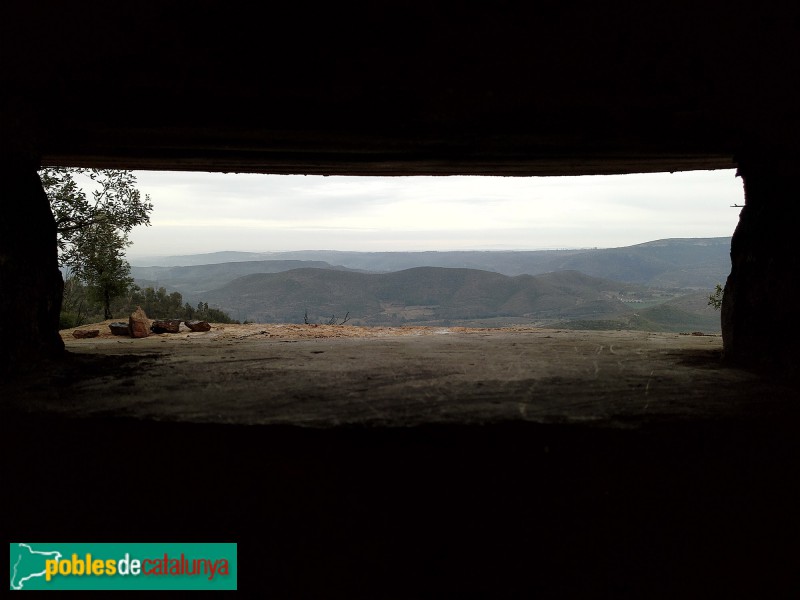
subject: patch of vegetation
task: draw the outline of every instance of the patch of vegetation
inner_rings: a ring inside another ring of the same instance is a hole
[[[653,330],[679,333],[689,331],[695,331],[716,332],[722,330],[719,316],[713,313],[706,315],[691,313],[668,304],[658,306],[641,311],[641,318],[649,323]]]
[[[708,306],[712,306],[716,311],[721,309],[724,293],[724,288],[718,283],[716,285],[714,293],[711,294],[708,299]]]
[[[222,310],[210,307],[207,302],[199,302],[196,307],[184,302],[180,292],[169,293],[162,287],[157,290],[151,287],[141,288],[134,285],[128,287],[124,294],[110,302],[110,313],[127,316],[139,305],[150,318],[161,319],[203,320],[218,323],[238,323]],[[107,319],[104,304],[91,293],[91,289],[76,278],[68,278],[65,283],[63,304],[59,322],[60,329],[73,328],[87,323],[101,321]]]
[[[721,327],[719,320],[715,315],[701,315],[688,312],[667,304],[657,306],[643,310],[626,318],[616,319],[576,319],[557,323],[557,328],[583,330],[630,330],[681,333],[692,331],[719,332]]]

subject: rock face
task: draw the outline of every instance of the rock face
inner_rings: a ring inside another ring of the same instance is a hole
[[[35,364],[40,358],[58,356],[64,351],[64,344],[58,332],[63,282],[57,263],[56,226],[49,204],[36,171],[36,165],[23,160],[12,160],[4,157],[0,168],[3,180],[2,204],[4,217],[0,221],[0,310],[5,317],[0,323],[0,336],[3,340],[0,350],[0,372],[13,370],[16,364],[26,363]]]
[[[193,332],[202,332],[209,331],[211,328],[210,324],[206,321],[194,320],[189,321],[185,321],[185,325]]]
[[[77,330],[73,331],[73,337],[77,339],[93,338],[98,336],[101,331],[97,329],[92,330]]]
[[[153,321],[150,329],[154,333],[178,333],[180,328],[181,320],[179,319],[161,319]]]
[[[797,221],[800,216],[800,205],[796,196],[796,175],[790,165],[782,164],[780,160],[743,161],[738,172],[744,179],[745,201],[732,242],[731,251],[732,269],[726,283],[722,306],[722,328],[725,358],[733,363],[753,366],[768,365],[784,369],[788,374],[797,376],[800,351],[796,300],[800,294],[800,255],[795,247]]]
[[[139,307],[129,316],[129,327],[130,335],[135,338],[142,338],[150,335],[150,321],[141,307]]]
[[[121,322],[110,323],[109,328],[113,335],[126,336],[130,335],[130,328],[128,324],[129,323]]]

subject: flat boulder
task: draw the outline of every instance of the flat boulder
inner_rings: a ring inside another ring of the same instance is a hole
[[[72,334],[74,338],[78,339],[93,338],[98,336],[100,332],[99,328],[94,330],[75,330]]]
[[[122,322],[115,322],[108,325],[112,335],[126,336],[130,335],[130,328],[128,323]]]
[[[150,329],[154,333],[160,334],[161,333],[178,333],[180,328],[181,320],[179,319],[158,319],[153,321]]]
[[[129,325],[130,335],[135,338],[142,338],[150,335],[150,321],[147,317],[145,312],[139,306],[129,317]]]
[[[185,321],[185,325],[193,332],[200,332],[209,331],[211,328],[210,324],[206,321],[196,320],[192,320],[188,321]]]

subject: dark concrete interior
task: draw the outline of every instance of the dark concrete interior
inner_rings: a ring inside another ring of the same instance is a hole
[[[796,197],[800,4],[754,4],[745,9],[723,2],[669,2],[415,3],[288,4],[11,2],[3,4],[0,127],[3,217],[0,221],[0,360],[6,372],[43,368],[65,351],[56,330],[60,293],[53,222],[35,172],[42,165],[310,174],[397,175],[433,174],[562,175],[739,168],[747,198],[731,248],[732,266],[723,308],[724,356],[728,362],[796,383],[798,352],[795,303],[800,287],[798,251],[792,235],[800,209]],[[778,596],[798,591],[798,515],[796,410],[744,419],[653,426],[632,431],[532,424],[307,429],[142,422],[110,417],[79,420],[3,408],[4,471],[9,479],[3,529],[16,538],[115,541],[199,540],[240,542],[242,589],[258,587],[277,595],[369,597],[574,595],[647,597]],[[56,496],[68,517],[49,511]],[[90,467],[69,466],[97,454]],[[57,456],[62,469],[48,470]]]

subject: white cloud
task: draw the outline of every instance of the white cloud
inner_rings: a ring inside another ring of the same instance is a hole
[[[669,174],[550,178],[450,177],[340,177],[158,172],[137,172],[139,188],[153,199],[152,228],[138,228],[132,233],[130,255],[181,254],[224,250],[269,251],[308,249],[369,250],[431,250],[499,248],[606,247],[626,245],[667,237],[711,237],[732,235],[739,213],[730,205],[743,203],[742,183],[731,171],[703,171]]]

